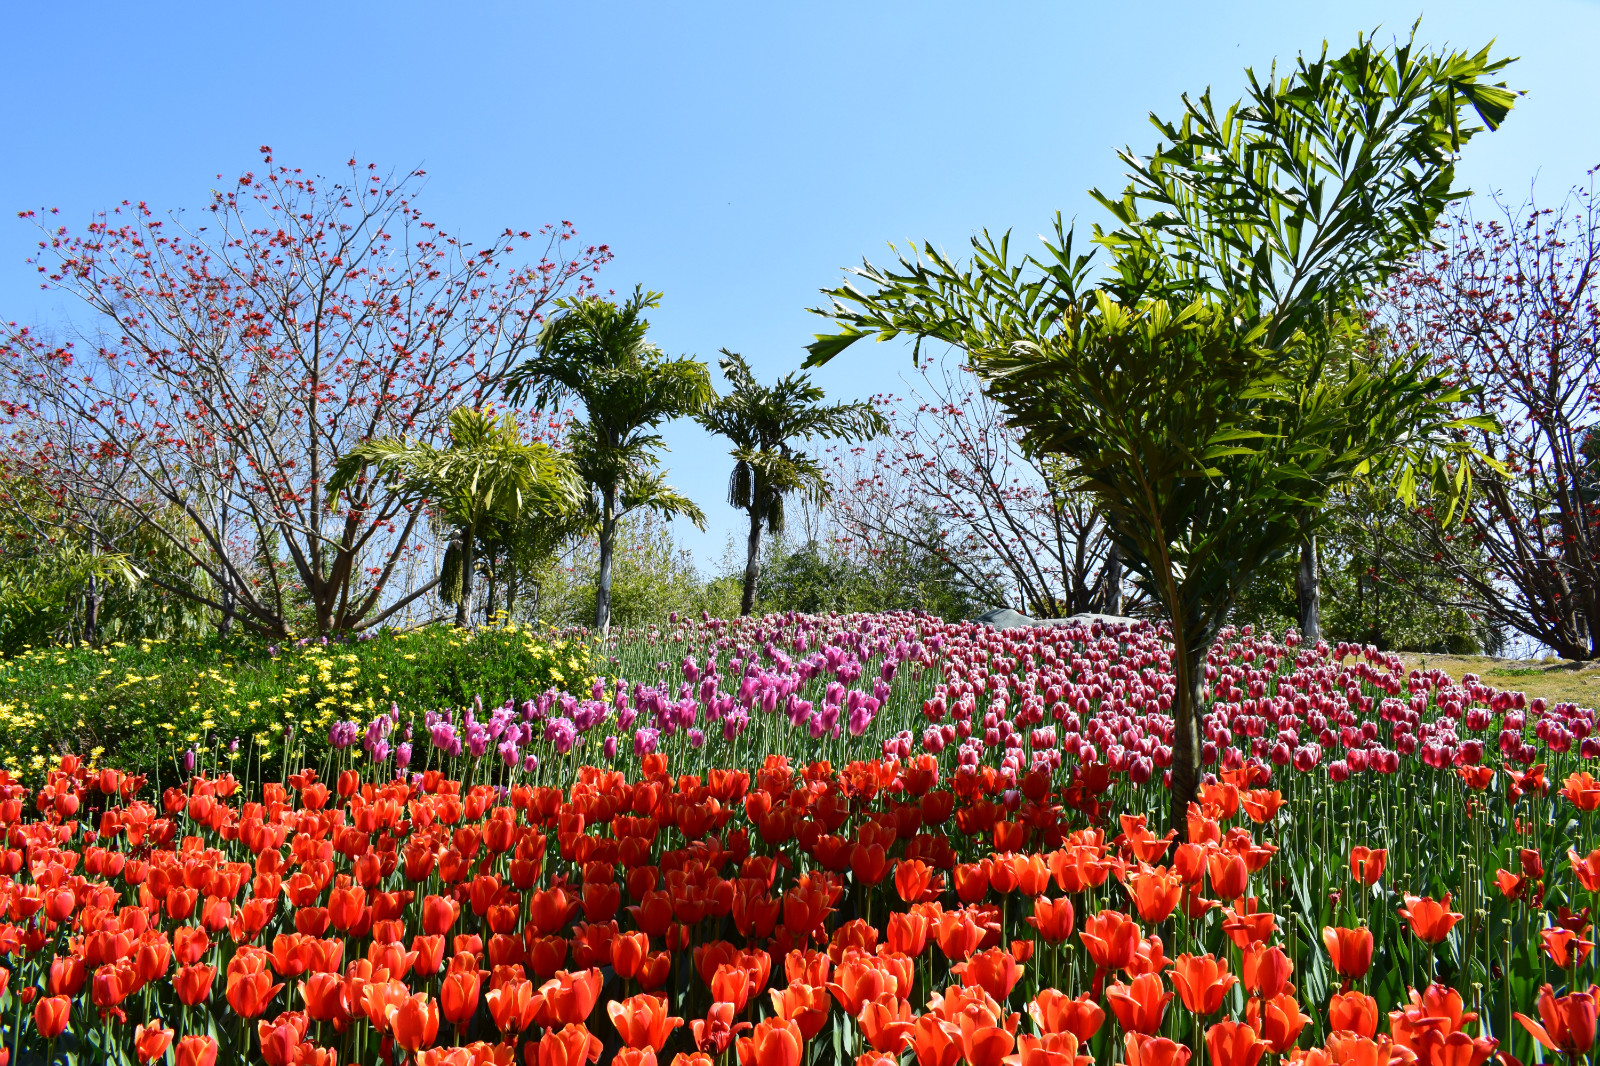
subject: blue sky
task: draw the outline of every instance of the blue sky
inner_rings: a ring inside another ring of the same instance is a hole
[[[722,346],[744,353],[765,377],[795,369],[820,321],[804,312],[848,264],[885,257],[887,242],[925,239],[958,251],[976,228],[1011,229],[1027,244],[1057,209],[1086,227],[1102,217],[1084,190],[1122,185],[1114,149],[1154,143],[1147,112],[1174,113],[1179,93],[1212,87],[1219,98],[1238,96],[1243,70],[1329,43],[1343,48],[1364,28],[1399,34],[1421,13],[1423,40],[1475,47],[1498,37],[1500,51],[1521,57],[1507,77],[1528,94],[1500,132],[1473,142],[1460,170],[1467,185],[1520,200],[1536,179],[1542,196],[1557,196],[1600,160],[1600,72],[1591,55],[1600,34],[1600,4],[1550,0],[1410,6],[1392,3],[800,4],[344,4],[26,4],[8,10],[9,54],[0,74],[6,148],[0,191],[0,316],[58,323],[63,312],[23,264],[35,236],[11,211],[55,205],[70,225],[125,198],[164,207],[200,207],[219,173],[231,176],[257,165],[257,145],[272,144],[279,162],[313,171],[336,169],[347,157],[430,172],[423,213],[468,237],[570,218],[584,240],[609,243],[617,254],[600,281],[621,292],[639,282],[666,293],[653,333],[662,347],[711,359]],[[678,530],[704,564],[715,562],[737,517],[722,501],[729,462],[722,448],[694,425],[669,428],[671,479],[706,507],[709,531]],[[816,374],[832,396],[852,398],[901,387],[909,357],[897,345],[859,348]]]

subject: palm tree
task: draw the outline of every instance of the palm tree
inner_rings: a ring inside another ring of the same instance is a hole
[[[633,296],[619,303],[597,297],[560,300],[557,312],[540,331],[532,356],[514,368],[506,378],[507,395],[517,404],[530,399],[541,409],[552,409],[573,398],[583,404],[586,418],[573,424],[568,438],[577,473],[591,491],[590,505],[598,516],[599,554],[595,627],[604,633],[609,627],[613,552],[618,525],[628,514],[644,508],[670,518],[682,514],[703,530],[706,517],[694,503],[665,482],[664,474],[656,469],[664,442],[655,429],[673,418],[696,415],[716,399],[706,364],[690,356],[670,358],[647,339],[649,324],[642,312],[659,305],[660,294],[636,288]]]
[[[729,480],[728,503],[748,514],[747,557],[740,614],[751,614],[760,570],[760,551],[763,528],[779,534],[784,528],[784,497],[795,493],[821,504],[829,495],[825,470],[815,458],[791,447],[792,438],[837,438],[849,441],[869,439],[889,429],[883,417],[868,403],[823,404],[824,391],[803,374],[789,374],[770,387],[759,384],[743,357],[724,348],[720,368],[733,389],[697,418],[705,428],[731,440],[736,463]]]
[[[523,441],[515,416],[462,407],[449,415],[450,447],[441,449],[425,442],[386,438],[366,442],[342,457],[327,488],[334,496],[371,470],[374,476],[384,478],[417,503],[432,503],[436,520],[453,530],[440,575],[428,587],[443,586],[445,601],[455,603],[455,624],[465,627],[472,618],[476,553],[479,542],[497,523],[530,521],[565,522],[583,505],[581,486],[570,458],[540,441]]]

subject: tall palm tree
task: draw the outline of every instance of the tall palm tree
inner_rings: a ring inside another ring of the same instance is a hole
[[[583,505],[582,489],[571,459],[540,441],[524,442],[514,416],[462,407],[449,415],[450,446],[442,449],[425,442],[386,438],[366,442],[342,457],[327,488],[334,496],[366,474],[384,478],[414,500],[432,504],[437,521],[451,528],[452,534],[440,574],[428,587],[443,586],[445,601],[456,604],[455,624],[465,627],[472,618],[477,545],[495,523],[532,521],[565,522]]]
[[[705,428],[732,441],[736,463],[729,480],[728,503],[746,512],[749,522],[741,615],[751,614],[760,570],[762,530],[778,533],[784,529],[784,496],[797,493],[820,504],[830,495],[824,469],[815,458],[794,448],[790,442],[796,438],[835,438],[851,441],[869,439],[889,429],[883,417],[868,403],[823,404],[824,392],[804,374],[789,374],[770,387],[759,384],[742,356],[724,349],[719,366],[733,390],[697,417]]]
[[[629,513],[646,508],[669,518],[682,514],[703,530],[706,517],[694,503],[665,482],[664,474],[657,469],[665,442],[655,429],[674,418],[696,415],[716,399],[706,364],[690,356],[670,358],[647,338],[649,324],[643,312],[659,305],[660,294],[637,288],[631,297],[619,303],[597,297],[559,300],[557,313],[543,326],[530,357],[511,370],[506,383],[507,395],[518,404],[528,400],[545,410],[574,399],[582,403],[586,417],[571,426],[569,441],[577,472],[591,492],[591,505],[598,518],[599,552],[595,627],[602,632],[609,630],[613,552],[618,525]]]

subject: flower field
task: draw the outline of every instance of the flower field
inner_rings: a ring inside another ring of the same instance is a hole
[[[1157,630],[1069,626],[1003,631],[909,615],[692,621],[589,645],[596,678],[580,691],[531,690],[498,706],[404,707],[330,719],[293,771],[213,742],[181,743],[164,767],[96,765],[70,754],[0,775],[0,944],[4,1062],[535,1064],[1016,1064],[1460,1066],[1586,1057],[1597,1033],[1591,917],[1600,888],[1594,712],[1413,670],[1380,653],[1228,631],[1209,656],[1204,785],[1180,838],[1160,825],[1172,733],[1170,655]]]

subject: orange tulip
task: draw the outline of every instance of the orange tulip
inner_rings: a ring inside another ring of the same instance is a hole
[[[164,1057],[174,1038],[173,1031],[163,1028],[163,1022],[159,1019],[155,1019],[147,1025],[137,1025],[135,1029],[134,1044],[137,1057],[141,1063],[149,1063],[159,1058]]]
[[[337,1030],[342,1031],[350,1018],[346,984],[337,974],[323,972],[313,974],[300,983],[299,990],[307,1013],[313,1020],[332,1022]]]
[[[1023,1035],[1017,1036],[1017,1053],[1003,1060],[1010,1066],[1092,1066],[1093,1060],[1091,1056],[1079,1054],[1080,1042],[1071,1032],[1039,1036]]]
[[[1224,996],[1237,979],[1228,972],[1228,962],[1207,954],[1198,956],[1183,955],[1174,960],[1172,975],[1173,986],[1187,1009],[1203,1017],[1214,1013],[1221,1008]]]
[[[644,932],[631,932],[613,937],[610,947],[612,965],[617,976],[625,980],[637,977],[644,966],[649,953],[649,938]]]
[[[954,1024],[930,1014],[924,1014],[917,1018],[910,1036],[910,1048],[914,1051],[916,1062],[921,1066],[956,1066],[962,1059],[962,1046],[959,1041],[960,1029]]]
[[[272,975],[267,968],[265,952],[251,950],[235,955],[228,965],[225,986],[225,996],[229,1005],[243,1018],[255,1018],[262,1014],[283,985],[272,981]]]
[[[1445,985],[1433,984],[1421,993],[1411,990],[1408,1003],[1403,1009],[1390,1012],[1390,1028],[1396,1046],[1412,1053],[1426,1066],[1483,1066],[1495,1051],[1497,1041],[1484,1037],[1474,1038],[1462,1030],[1462,1023],[1476,1019],[1476,1014],[1463,1011],[1464,1003],[1459,993]]]
[[[1280,1055],[1294,1045],[1304,1027],[1312,1020],[1302,1012],[1293,994],[1280,993],[1270,997],[1250,999],[1247,1004],[1247,1021],[1272,1053]]]
[[[920,902],[931,882],[933,873],[932,868],[920,860],[909,860],[903,859],[896,862],[894,878],[896,890],[903,902],[908,903]]]
[[[1322,934],[1324,944],[1329,954],[1334,970],[1347,979],[1358,979],[1366,974],[1370,968],[1373,951],[1373,939],[1371,931],[1365,928],[1324,927]]]
[[[1353,1032],[1370,1039],[1375,1035],[1379,1017],[1379,1009],[1375,999],[1357,991],[1334,993],[1327,1008],[1328,1022],[1330,1030]]]
[[[1561,794],[1581,811],[1593,811],[1600,808],[1600,782],[1587,772],[1575,772],[1566,778]]]
[[[929,933],[929,921],[923,913],[913,912],[895,912],[890,915],[887,927],[886,944],[890,950],[905,954],[913,958],[919,957],[926,947]]]
[[[603,972],[596,967],[574,973],[559,971],[538,990],[542,1006],[535,1018],[547,1029],[564,1024],[570,1025],[584,1023],[592,1012],[598,1000],[604,981]]]
[[[1143,974],[1132,979],[1132,984],[1113,983],[1105,992],[1106,1001],[1126,1032],[1154,1035],[1159,1033],[1166,1007],[1172,998],[1158,974]]]
[[[192,965],[182,967],[175,971],[172,978],[173,987],[180,1001],[187,1006],[195,1006],[209,998],[216,973],[216,968],[210,966]]]
[[[982,900],[991,887],[989,860],[973,863],[957,863],[952,872],[952,880],[958,899],[964,904],[970,904]]]
[[[1231,1020],[1225,1020],[1209,1027],[1204,1035],[1209,1062],[1215,1066],[1255,1066],[1269,1048],[1249,1025]]]
[[[1207,870],[1212,889],[1220,900],[1229,901],[1244,896],[1248,888],[1249,869],[1243,857],[1236,852],[1224,851],[1213,851],[1207,859]]]
[[[1123,968],[1130,962],[1141,940],[1140,929],[1137,923],[1127,915],[1113,910],[1103,910],[1087,918],[1079,935],[1097,969],[1110,971]]]
[[[1600,848],[1595,849],[1585,857],[1581,857],[1569,847],[1568,856],[1575,875],[1584,889],[1590,892],[1600,892]]]
[[[438,1005],[427,993],[419,993],[407,997],[398,1004],[390,1004],[386,1010],[387,1025],[397,1045],[415,1054],[418,1050],[432,1045],[436,1039],[440,1018]]]
[[[740,1066],[800,1066],[804,1056],[804,1043],[797,1024],[769,1017],[756,1025],[750,1036],[739,1038],[738,1055]]]
[[[969,1017],[964,1017],[958,1021],[960,1032],[959,1041],[963,1057],[970,1066],[1001,1066],[1015,1045],[1015,1034],[1007,1029],[996,1026],[986,1026]]]
[[[884,998],[864,1003],[858,1015],[858,1024],[870,1047],[879,1052],[899,1052],[904,1048],[915,1027],[915,1019],[906,1001],[892,998]]]
[[[71,1009],[71,1000],[64,996],[40,998],[34,1005],[33,1016],[34,1025],[41,1038],[54,1041],[66,1029]]]
[[[452,971],[444,977],[439,994],[441,1011],[445,1020],[457,1026],[462,1026],[476,1014],[480,999],[481,980],[477,971]]]
[[[1070,1032],[1082,1043],[1086,1043],[1097,1033],[1105,1018],[1105,1012],[1088,992],[1073,999],[1057,989],[1045,988],[1028,1005],[1028,1012],[1041,1033],[1049,1034]]]
[[[542,997],[536,996],[531,983],[524,979],[513,979],[497,988],[492,988],[485,997],[491,1016],[500,1032],[507,1035],[520,1032],[533,1022],[536,1010],[543,1006]]]
[[[826,1024],[833,1001],[825,986],[792,982],[782,991],[774,989],[769,992],[776,1016],[781,1019],[795,1022],[801,1032],[803,1040],[809,1041],[815,1037]],[[732,1018],[731,1004],[718,1004],[729,1008],[728,1019]]]
[[[217,1042],[212,1036],[186,1036],[178,1040],[175,1055],[176,1066],[215,1066],[219,1050]]]
[[[1352,877],[1368,886],[1374,885],[1382,876],[1386,866],[1387,849],[1373,849],[1359,845],[1351,848],[1349,859]]]
[[[1074,924],[1074,911],[1070,899],[1063,897],[1052,900],[1040,895],[1034,901],[1032,914],[1025,920],[1038,931],[1042,939],[1051,944],[1061,944],[1071,936]]]
[[[736,1013],[743,1011],[751,992],[750,974],[743,967],[736,964],[723,963],[718,965],[712,979],[708,982],[713,1001],[733,1003]]]
[[[1540,1022],[1518,1012],[1512,1015],[1544,1048],[1571,1056],[1586,1055],[1595,1043],[1597,1024],[1597,1004],[1600,1000],[1600,990],[1592,985],[1586,990],[1557,998],[1550,985],[1544,985],[1537,1002]]]
[[[966,909],[945,912],[940,915],[936,931],[936,939],[940,949],[950,960],[964,960],[976,951],[985,934],[983,929]]]
[[[537,1066],[580,1066],[584,1063],[597,1063],[604,1047],[600,1040],[589,1033],[583,1024],[569,1024],[559,1030],[551,1029],[544,1034],[537,1046]],[[525,1051],[525,1058],[530,1058]]]
[[[1160,923],[1167,919],[1180,902],[1184,889],[1183,879],[1176,873],[1163,867],[1152,867],[1141,865],[1136,872],[1129,877],[1129,890],[1141,919],[1149,923]]]
[[[362,1012],[379,1032],[388,1032],[390,1007],[402,1004],[409,994],[407,986],[399,980],[369,980],[362,983],[359,996],[354,997],[353,1001],[358,1004]]]
[[[660,1052],[671,1032],[683,1024],[683,1019],[669,1016],[666,999],[654,995],[642,994],[633,996],[621,1002],[613,1001],[607,1004],[607,1012],[622,1041],[627,1047],[636,1049],[647,1048],[654,1052]]]
[[[1404,896],[1407,906],[1398,909],[1399,915],[1407,919],[1414,934],[1428,943],[1437,944],[1448,936],[1455,923],[1461,919],[1462,915],[1449,910],[1451,896],[1447,893],[1442,901],[1408,895]]]
[[[656,1052],[648,1048],[636,1049],[624,1047],[618,1050],[612,1060],[612,1066],[660,1066]],[[674,1060],[674,1066],[677,1066],[677,1060]]]
[[[1190,1058],[1190,1049],[1167,1038],[1128,1032],[1124,1041],[1126,1066],[1187,1066]]]
[[[1022,976],[1022,968],[1011,954],[999,948],[993,948],[975,955],[966,962],[951,969],[960,972],[963,985],[981,987],[998,1002],[1004,1002]]]
[[[1540,935],[1546,952],[1555,965],[1564,969],[1581,964],[1595,946],[1593,942],[1581,938],[1579,934],[1569,929],[1553,927],[1542,930]]]
[[[273,1021],[261,1020],[257,1025],[257,1034],[263,1061],[269,1066],[290,1066],[297,1063],[301,1057],[300,1049],[309,1025],[308,1015],[300,1012],[286,1012]]]
[[[1289,987],[1288,980],[1293,971],[1293,963],[1280,946],[1252,945],[1244,949],[1241,980],[1248,993],[1267,999],[1277,996]]]

